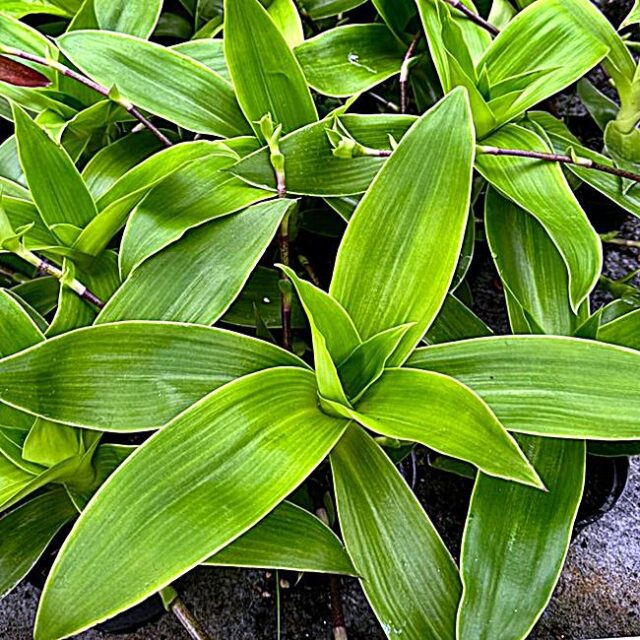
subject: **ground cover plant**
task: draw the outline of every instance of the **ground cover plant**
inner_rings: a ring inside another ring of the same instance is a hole
[[[588,0],[496,1],[475,6],[470,0],[180,0],[81,0],[0,1],[0,110],[4,135],[0,153],[0,473],[0,596],[21,583],[52,543],[56,555],[43,590],[34,631],[36,640],[55,640],[79,634],[158,593],[196,639],[204,636],[171,585],[198,565],[252,567],[332,574],[335,639],[347,637],[339,606],[339,575],[356,576],[387,638],[526,639],[551,596],[566,555],[584,486],[586,454],[632,455],[640,451],[640,297],[631,283],[602,280],[602,242],[621,240],[598,234],[576,195],[588,185],[631,215],[640,216],[640,78],[632,52],[635,7],[618,32]],[[396,464],[426,447],[445,467],[475,480],[459,559],[454,559]],[[489,247],[506,299],[512,334],[498,336],[473,312],[468,273],[477,246]],[[578,83],[580,96],[602,132],[599,148],[580,139],[547,108],[550,97]],[[599,282],[617,296],[609,305],[592,311],[589,298]],[[611,81],[616,100],[585,77],[599,66]]]

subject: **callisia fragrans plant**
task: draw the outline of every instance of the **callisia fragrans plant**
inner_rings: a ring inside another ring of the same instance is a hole
[[[588,0],[495,1],[476,8],[470,0],[180,0],[46,0],[0,3],[0,114],[5,135],[0,152],[0,416],[0,595],[16,587],[48,549],[56,553],[40,600],[34,632],[36,640],[66,639],[118,615],[158,593],[196,639],[204,637],[172,584],[199,565],[249,567],[331,574],[335,639],[346,638],[337,575],[357,578],[386,638],[524,640],[543,611],[560,575],[584,487],[586,450],[622,456],[640,452],[640,296],[627,295],[593,312],[589,298],[602,276],[602,241],[574,192],[585,182],[631,215],[640,216],[637,69],[625,40]],[[426,448],[474,480],[459,559],[454,559],[396,463]],[[603,133],[603,147],[592,150],[541,105],[600,65],[613,81],[620,105],[583,79],[579,91]],[[472,310],[469,270],[477,246],[487,244],[504,290],[511,335],[496,335]]]

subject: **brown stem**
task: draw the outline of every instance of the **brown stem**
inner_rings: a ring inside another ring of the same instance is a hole
[[[410,45],[404,57],[401,68],[399,81],[400,85],[400,110],[403,114],[407,113],[409,100],[408,97],[408,85],[410,69],[410,63],[415,53],[418,44],[423,33],[418,32],[412,40]]]
[[[193,640],[209,640],[209,636],[178,595],[174,599],[169,606],[171,611],[179,621]]]
[[[334,640],[347,640],[347,632],[342,598],[341,579],[338,575],[329,575],[330,604],[332,627]],[[327,512],[323,507],[316,509],[316,514],[319,519],[323,521],[326,526],[330,526],[330,523]]]
[[[315,270],[306,256],[298,254],[298,259],[301,265],[305,270],[310,279],[314,285],[320,288],[321,287],[321,283],[315,271]]]
[[[291,294],[289,290],[281,292],[281,317],[283,332],[282,342],[285,349],[292,350],[291,308]],[[286,266],[290,266],[289,220],[289,214],[287,213],[281,222],[278,238],[281,262]],[[283,281],[290,283],[289,278],[283,273]]]
[[[56,61],[52,61],[45,58],[15,49],[6,47],[2,48],[2,52],[8,55],[36,63],[54,69],[63,75],[72,79],[80,83],[107,98],[111,99],[110,92],[108,88],[75,71]],[[172,146],[172,142],[133,105],[126,101],[122,100],[117,102],[129,113],[157,137],[164,145],[168,147]]]
[[[499,35],[499,29],[487,21],[467,7],[463,3],[458,0],[443,0],[448,4],[459,11],[464,14],[465,17],[487,31],[494,36]]]
[[[488,146],[478,146],[479,153],[497,156],[510,156],[537,159],[565,164],[569,164],[595,170],[628,179],[635,182],[640,183],[640,175],[626,170],[596,162],[586,158],[569,156],[560,154],[517,149],[507,149]]]
[[[27,276],[21,273],[12,270],[3,265],[0,265],[0,276],[5,278],[16,284],[22,284],[30,281],[31,279]]]

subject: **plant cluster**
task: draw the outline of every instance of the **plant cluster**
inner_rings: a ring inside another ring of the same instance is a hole
[[[627,456],[640,450],[640,295],[626,282],[605,282],[618,299],[592,313],[589,297],[602,275],[602,242],[574,192],[585,183],[634,216],[640,216],[640,74],[631,52],[632,46],[588,0],[495,0],[474,6],[472,0],[158,0],[0,0],[0,111],[6,131],[0,158],[0,444],[0,596],[22,581],[54,539],[64,538],[42,593],[34,632],[36,640],[57,640],[79,633],[160,592],[168,608],[184,611],[172,583],[199,565],[255,567],[356,576],[387,637],[417,640],[525,639],[547,604],[561,571],[583,491],[586,453]],[[457,564],[395,464],[423,445],[475,482]],[[487,242],[504,290],[512,335],[497,336],[473,313],[468,274],[477,244]],[[602,132],[603,146],[594,151],[540,104],[578,81],[580,95]],[[599,64],[613,84],[618,102],[583,78]],[[622,29],[640,21],[635,7]]]

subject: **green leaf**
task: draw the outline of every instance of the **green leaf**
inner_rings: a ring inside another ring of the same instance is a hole
[[[10,294],[20,302],[24,302],[36,311],[44,316],[51,312],[57,304],[59,287],[59,281],[55,278],[47,276],[22,283],[11,289]],[[38,328],[44,330],[42,326]]]
[[[86,31],[75,31],[59,37],[58,43],[64,54],[78,67],[93,79],[108,87],[116,86],[119,94],[136,105],[191,131],[229,137],[249,133],[250,129],[238,106],[231,85],[214,72],[190,58],[173,50],[126,35],[106,32]]]
[[[44,336],[39,328],[28,314],[8,291],[0,289],[0,316],[3,320],[0,324],[0,357],[5,357],[23,350],[44,341]]]
[[[75,634],[136,604],[168,584],[233,541],[260,520],[304,480],[325,457],[343,433],[346,422],[320,414],[317,407],[315,378],[311,372],[296,368],[278,368],[242,378],[217,390],[187,410],[142,446],[111,476],[79,519],[58,556],[47,581],[38,612],[35,635],[36,640],[51,640]],[[126,503],[126,516],[113,521],[114,508]],[[94,580],[90,567],[102,566],[102,580]],[[135,556],[121,552],[127,547],[139,550]],[[186,520],[195,524],[185,527]]]
[[[13,48],[47,58],[56,59],[58,53],[56,48],[49,39],[36,29],[19,20],[19,16],[11,17],[6,6],[7,2],[3,2],[2,11],[0,15],[0,30],[2,33],[2,45]],[[41,73],[53,79],[56,73],[39,65],[34,67]]]
[[[560,254],[542,226],[535,218],[510,201],[502,197],[494,190],[490,188],[485,201],[485,231],[494,261],[507,292],[508,309],[511,316],[524,313],[526,318],[533,319],[542,332],[548,334],[572,335],[581,322],[573,312],[568,297],[568,277],[565,265]],[[516,333],[527,332],[515,329]]]
[[[214,389],[236,378],[271,367],[285,365],[306,366],[297,357],[274,346],[242,335],[202,326],[172,323],[140,322],[125,322],[80,329],[46,341],[40,345],[0,361],[0,400],[35,415],[73,426],[116,431],[148,430],[159,427]],[[56,364],[53,376],[52,361]]]
[[[118,32],[146,39],[151,36],[161,13],[163,0],[92,0],[96,21],[95,25],[86,25],[82,28],[95,28],[104,31]]]
[[[487,336],[493,333],[491,329],[462,302],[455,295],[449,294],[446,299],[438,315],[423,340],[428,344],[437,344],[478,337]]]
[[[400,72],[406,49],[384,24],[367,24],[342,26],[326,31],[296,47],[294,52],[311,87],[320,93],[331,96],[346,97],[368,90]]]
[[[564,563],[583,489],[585,462],[585,446],[583,442],[559,441],[521,436],[518,440],[548,489],[548,493],[478,474],[463,538],[461,558],[463,595],[458,615],[458,639],[465,640],[525,638],[548,603]]]
[[[291,570],[302,572],[316,572],[355,575],[355,570],[343,546],[335,534],[317,518],[304,509],[288,502],[283,502],[272,512],[239,538],[205,561],[205,565]]]
[[[635,310],[603,325],[598,329],[597,336],[598,340],[609,343],[628,347],[640,351],[640,310]]]
[[[576,311],[598,281],[602,264],[602,248],[600,240],[570,188],[558,164],[529,158],[505,156],[495,156],[479,153],[476,157],[476,167],[483,176],[504,195],[534,216],[542,225],[561,254],[569,275],[569,289],[572,308]],[[551,152],[547,143],[535,133],[517,125],[507,125],[482,142],[484,144],[500,148]]]
[[[386,160],[372,157],[361,157],[346,159],[334,156],[326,133],[333,125],[335,119],[329,118],[298,130],[280,139],[280,149],[286,160],[286,172],[287,190],[288,194],[322,196],[339,196],[359,194],[365,191]],[[416,120],[415,116],[391,115],[347,115],[340,116],[340,121],[355,140],[364,145],[376,149],[391,149],[389,139],[399,140]],[[270,163],[268,150],[264,148],[242,159],[233,169],[233,173],[250,184],[276,191],[274,171]]]
[[[330,292],[351,316],[362,338],[366,339],[388,328],[411,322],[417,323],[408,332],[392,359],[393,365],[402,363],[434,320],[443,302],[454,275],[465,232],[469,207],[474,138],[468,102],[464,90],[458,89],[447,96],[418,121],[403,140],[364,196],[350,222],[338,254]],[[381,239],[384,250],[380,251]]]
[[[292,281],[308,319],[315,339],[319,335],[325,339],[327,348],[334,362],[339,363],[348,357],[351,352],[360,344],[360,337],[351,319],[342,306],[328,294],[318,287],[298,277],[294,270],[282,265],[277,265]]]
[[[317,20],[334,16],[344,12],[349,11],[365,3],[367,0],[299,0],[304,9],[312,19]]]
[[[281,124],[285,134],[317,120],[317,111],[300,67],[287,43],[269,14],[257,0],[225,0],[224,25],[224,44],[226,60],[241,107],[247,119],[253,126],[257,136],[261,137],[258,121],[269,113],[277,124]]]
[[[16,137],[20,161],[34,201],[44,221],[50,229],[59,224],[70,224],[79,227],[85,226],[97,213],[96,205],[73,162],[66,152],[49,137],[21,108],[14,106],[13,112],[16,129]]]
[[[273,196],[270,192],[248,186],[227,170],[234,162],[234,158],[226,153],[208,155],[181,167],[156,186],[135,209],[128,222],[123,238],[119,260],[122,273],[127,276],[146,259],[182,237],[190,229],[219,217],[231,214]]]
[[[578,94],[583,104],[600,129],[604,131],[608,123],[616,119],[620,107],[610,98],[603,93],[588,80],[584,78],[578,82]]]
[[[517,15],[500,33],[486,51],[478,66],[478,74],[486,73],[488,77],[490,104],[500,124],[507,122],[531,107],[576,81],[597,64],[608,53],[608,47],[576,15],[574,8],[579,0],[538,0]],[[517,79],[533,72],[534,74],[525,86],[520,85]],[[500,85],[499,95],[494,90]],[[534,75],[543,70],[548,72]]]
[[[61,528],[76,515],[76,511],[64,490],[58,489],[39,496],[15,509],[0,519],[0,598],[8,594],[28,573],[44,552],[52,539]]]
[[[107,204],[100,201],[101,197],[124,175],[151,156],[164,149],[162,143],[148,129],[127,135],[102,148],[91,158],[82,171],[82,176],[87,187],[98,204],[98,209],[103,209]],[[108,199],[112,202],[118,198],[113,196]],[[170,149],[183,146],[184,145],[176,145]]]
[[[416,498],[380,447],[359,427],[352,425],[331,454],[331,460],[339,519],[346,547],[361,581],[364,592],[388,638],[418,638],[426,640],[453,640],[455,636],[455,618],[460,592],[458,571],[448,551]]]
[[[4,509],[4,505],[14,498],[18,494],[36,477],[31,473],[13,463],[9,458],[0,453],[0,509]]]
[[[293,284],[307,316],[311,330],[315,365],[319,393],[322,398],[347,406],[349,405],[337,369],[336,364],[344,358],[360,343],[360,339],[351,319],[342,307],[326,293],[317,287],[300,279],[294,271],[285,265],[277,265]]]
[[[190,231],[180,240],[143,263],[131,273],[100,314],[98,323],[114,322],[124,320],[159,320],[197,323],[211,325],[223,315],[240,292],[257,263],[271,242],[284,216],[295,204],[293,200],[282,199],[255,205],[242,212],[215,220]],[[167,273],[173,273],[171,279],[167,280]]]
[[[203,38],[180,43],[171,48],[196,60],[215,72],[229,82],[231,82],[231,77],[229,72],[224,54],[224,43],[222,39]]]
[[[52,467],[65,460],[84,453],[82,433],[74,428],[37,418],[28,434],[23,446],[23,456],[25,460],[47,467]]]
[[[405,369],[389,369],[364,395],[356,406],[353,417],[369,429],[388,437],[420,443],[441,453],[470,462],[489,475],[512,480],[540,488],[541,484],[536,472],[521,452],[513,438],[508,434],[485,402],[470,389],[452,378],[431,372]]]
[[[78,267],[70,266],[66,260],[63,269],[72,268],[77,278],[82,282],[102,301],[108,301],[121,282],[117,266],[117,255],[111,251],[106,251],[94,260]],[[71,330],[92,324],[97,315],[97,308],[81,298],[68,287],[61,286],[56,313],[46,333],[48,338],[64,333]]]
[[[296,0],[259,0],[263,5],[282,34],[289,47],[293,48],[304,41],[304,31]]]
[[[557,336],[509,336],[483,338],[418,349],[408,362],[408,366],[435,371],[454,377],[472,389],[484,399],[507,430],[550,437],[611,440],[640,439],[640,389],[636,381],[640,370],[640,352],[598,342]]]
[[[338,366],[338,372],[348,397],[356,402],[363,393],[375,382],[380,378],[389,360],[399,345],[405,335],[411,328],[413,324],[406,324],[386,330],[373,336],[364,342],[360,343]]]

